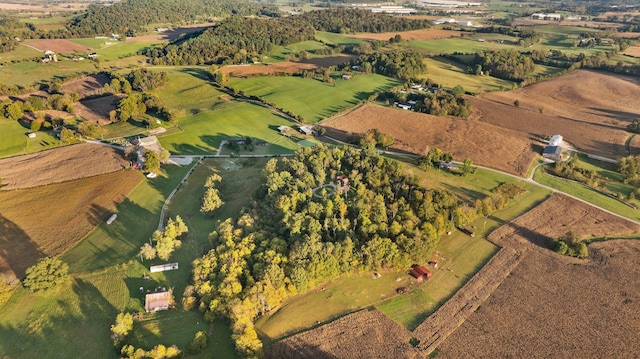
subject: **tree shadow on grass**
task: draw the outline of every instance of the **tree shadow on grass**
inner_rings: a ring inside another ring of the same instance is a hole
[[[35,263],[40,258],[45,257],[45,253],[41,251],[38,244],[32,240],[26,232],[15,223],[0,214],[0,276],[5,277],[5,281],[14,275],[18,278],[22,278],[25,274],[26,269]]]

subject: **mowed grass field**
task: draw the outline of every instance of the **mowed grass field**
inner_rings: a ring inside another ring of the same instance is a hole
[[[305,41],[286,46],[277,46],[267,55],[267,59],[262,59],[261,62],[266,63],[270,63],[280,61],[285,61],[287,55],[292,54],[299,55],[301,51],[306,51],[309,58],[317,57],[312,53],[313,51],[325,48],[325,46],[321,42],[315,41]]]
[[[27,46],[19,45],[13,51],[5,52],[0,55],[0,63],[5,64],[11,63],[13,61],[20,61],[28,59],[41,58],[43,55],[43,53],[33,48]]]
[[[154,94],[160,97],[165,105],[175,111],[178,118],[189,116],[214,109],[225,101],[219,96],[223,95],[209,80],[209,75],[205,67],[183,67],[179,68],[169,67],[161,67],[156,70],[166,72],[168,77],[167,83],[161,88],[154,91]]]
[[[355,310],[373,305],[393,319],[410,329],[414,328],[458,290],[500,249],[485,239],[490,232],[509,220],[541,203],[548,196],[549,191],[529,183],[491,171],[479,169],[472,175],[465,177],[456,176],[446,172],[436,170],[424,171],[412,165],[404,164],[405,171],[412,175],[417,175],[424,186],[451,191],[460,196],[462,200],[472,203],[478,198],[483,198],[502,183],[515,183],[529,192],[509,202],[507,207],[485,219],[484,217],[469,225],[475,227],[476,234],[473,238],[456,230],[452,235],[442,237],[440,243],[434,252],[432,258],[424,258],[423,265],[429,260],[436,260],[440,263],[438,269],[433,269],[434,276],[425,285],[418,285],[405,271],[391,272],[382,272],[382,278],[373,279],[372,273],[362,273],[337,279],[288,300],[272,315],[259,319],[256,326],[262,336],[271,340],[326,322]],[[395,289],[402,286],[412,287],[412,292],[396,296]]]
[[[77,73],[94,71],[96,69],[92,61],[77,61],[65,60],[55,63],[25,62],[4,66],[0,68],[0,83],[7,85],[13,85],[26,86],[31,85],[45,81],[49,81],[55,78],[69,76]]]
[[[270,142],[269,153],[274,154],[290,153],[298,146],[289,139],[278,134],[277,127],[283,125],[293,125],[290,121],[261,106],[245,102],[234,102],[217,110],[202,112],[179,120],[179,125],[185,131],[160,138],[161,145],[174,154],[215,154],[222,140],[244,137],[249,136],[258,141]]]
[[[367,99],[373,94],[401,84],[402,81],[375,74],[353,76],[350,80],[336,79],[334,85],[324,83],[318,80],[291,76],[281,77],[256,77],[244,79],[235,79],[229,83],[231,87],[248,95],[254,95],[265,99],[275,105],[302,117],[304,122],[315,123],[336,113],[354,106],[361,101]]]
[[[124,42],[114,41],[112,45],[107,45],[96,50],[98,57],[101,61],[110,61],[119,59],[134,55],[139,51],[156,45],[163,42]]]
[[[511,89],[513,85],[512,81],[505,80],[487,76],[480,76],[468,73],[467,66],[461,64],[442,57],[434,57],[432,58],[425,58],[424,62],[427,66],[427,73],[421,76],[423,78],[428,78],[432,80],[446,88],[452,88],[458,85],[462,86],[467,92],[476,93],[487,91],[494,91],[506,89]]]
[[[17,121],[5,120],[0,120],[0,131],[1,135],[0,146],[0,157],[5,157],[24,153],[26,148],[28,137],[27,138],[28,129],[20,125]]]

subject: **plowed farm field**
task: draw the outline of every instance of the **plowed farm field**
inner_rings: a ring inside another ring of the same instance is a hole
[[[57,53],[64,54],[71,54],[77,52],[88,51],[92,51],[92,49],[88,47],[71,41],[66,39],[51,39],[41,40],[28,40],[23,43],[44,52],[47,51],[53,51]]]
[[[542,151],[542,145],[536,145],[527,134],[515,130],[503,129],[485,122],[451,117],[439,117],[410,111],[374,105],[366,105],[323,125],[327,130],[328,135],[345,141],[352,133],[363,133],[370,129],[376,128],[383,132],[393,135],[395,139],[392,149],[400,150],[422,155],[432,148],[437,148],[453,154],[455,160],[463,161],[467,156],[477,164],[524,176],[537,153]]]
[[[423,29],[421,30],[416,30],[400,32],[372,33],[363,33],[351,35],[345,35],[348,37],[362,39],[367,39],[387,41],[396,35],[400,35],[405,40],[429,40],[453,37],[458,37],[463,36],[464,32],[459,31],[435,29]]]
[[[113,172],[126,168],[129,164],[122,152],[108,146],[92,144],[78,144],[32,154],[13,157],[0,160],[0,178],[2,178],[2,185],[0,189],[4,191],[16,189],[33,187],[56,183]]]
[[[554,79],[511,91],[489,93],[469,98],[473,112],[469,119],[495,125],[502,128],[524,132],[533,137],[544,135],[560,134],[568,142],[580,150],[607,157],[620,157],[635,153],[639,150],[631,143],[629,149],[625,144],[630,134],[625,131],[627,124],[640,117],[640,79],[631,77],[586,70],[578,70]],[[519,101],[519,108],[514,105],[515,100]]]
[[[8,191],[0,191],[0,279],[10,280],[16,277],[21,278],[27,268],[35,263],[41,257],[61,254],[82,239],[97,225],[106,220],[111,212],[144,177],[137,171],[119,171],[116,172],[33,188]],[[36,171],[29,171],[33,176],[37,176]]]

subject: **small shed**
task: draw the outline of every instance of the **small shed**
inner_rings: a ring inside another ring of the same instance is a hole
[[[550,159],[554,161],[559,161],[561,157],[562,147],[560,146],[548,146],[543,150],[542,157]]]
[[[164,291],[166,292],[162,292],[147,294],[145,298],[145,308],[146,312],[155,312],[159,311],[168,310],[171,302],[171,297],[169,291]]]
[[[30,133],[26,136],[28,136],[28,138],[36,138],[36,133]]]
[[[423,266],[419,265],[415,265],[409,272],[410,276],[411,275],[415,278],[420,281],[429,279],[432,275],[431,271],[430,271],[426,268]]]
[[[109,225],[113,223],[116,219],[117,218],[117,214],[113,213],[115,214],[113,214],[107,219],[106,224]]]

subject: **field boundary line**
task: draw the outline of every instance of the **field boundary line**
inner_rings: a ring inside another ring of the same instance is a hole
[[[196,162],[183,178],[167,197],[163,204],[160,214],[160,217],[158,226],[158,230],[160,231],[164,230],[164,222],[167,210],[172,198],[185,183],[201,162],[202,157],[193,156],[191,160],[196,160]]]

